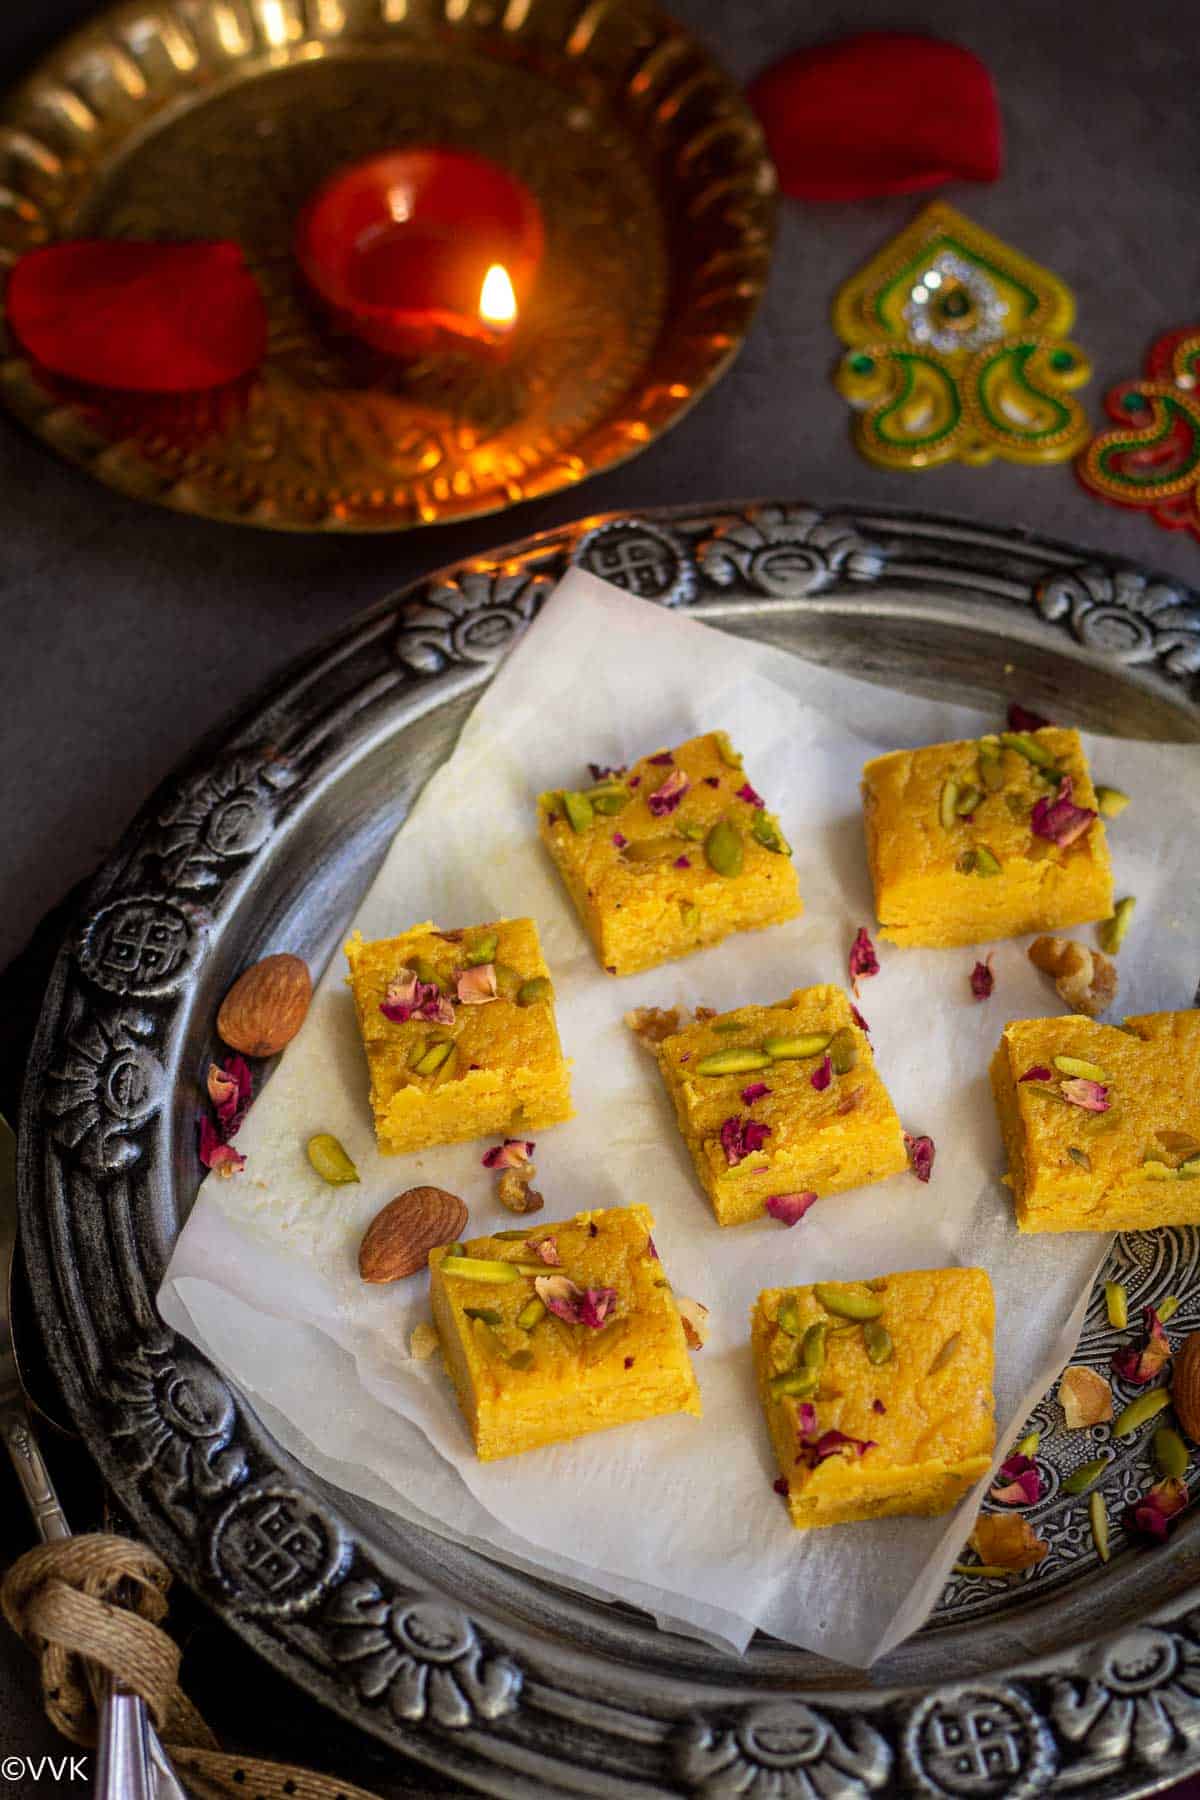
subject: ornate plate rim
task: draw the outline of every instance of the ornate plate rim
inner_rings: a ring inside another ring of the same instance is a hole
[[[1110,556],[1019,533],[892,509],[765,503],[590,517],[424,577],[345,626],[212,735],[148,803],[99,875],[54,969],[30,1062],[21,1118],[21,1207],[27,1257],[52,1360],[95,1457],[140,1530],[227,1621],[324,1703],[419,1759],[489,1791],[790,1796],[897,1791],[1025,1796],[1055,1785],[1132,1797],[1200,1767],[1200,1610],[1190,1610],[1200,1519],[1187,1520],[1147,1587],[1138,1558],[1113,1563],[1100,1622],[1121,1632],[1029,1656],[1055,1599],[998,1618],[989,1655],[974,1651],[971,1621],[913,1639],[961,1658],[962,1677],[930,1683],[907,1645],[878,1682],[847,1683],[845,1672],[766,1644],[740,1662],[655,1634],[635,1617],[573,1601],[474,1558],[478,1587],[464,1607],[454,1559],[436,1538],[405,1528],[381,1548],[355,1504],[327,1489],[275,1444],[243,1397],[157,1321],[151,1299],[167,1245],[156,1207],[196,1188],[188,1106],[170,1104],[187,1020],[209,1003],[222,916],[320,788],[369,744],[475,692],[570,563],[622,578],[650,599],[732,627],[814,614],[935,621],[1003,635],[1012,655],[1086,663],[1177,713],[1180,737],[1200,737],[1200,594]],[[592,1641],[566,1648],[542,1635],[551,1616]],[[954,1759],[966,1756],[984,1786],[962,1786]],[[613,1666],[642,1654],[655,1681]]]

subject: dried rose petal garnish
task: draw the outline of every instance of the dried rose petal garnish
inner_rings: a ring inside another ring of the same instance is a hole
[[[832,1080],[832,1062],[830,1054],[826,1053],[819,1066],[815,1069],[810,1078],[811,1085],[817,1092],[823,1092],[829,1087]]]
[[[1028,1457],[1017,1453],[1008,1457],[998,1471],[1004,1482],[995,1486],[990,1491],[990,1496],[993,1500],[1010,1505],[1033,1505],[1041,1498],[1041,1476],[1036,1464]]]
[[[786,1477],[778,1476],[773,1483],[773,1491],[777,1494],[784,1498],[788,1497],[790,1490],[789,1482]]]
[[[656,754],[647,758],[648,763],[652,765],[671,765],[673,762],[673,753],[668,750]]]
[[[764,1211],[787,1227],[791,1227],[800,1221],[818,1198],[816,1191],[803,1191],[794,1193],[774,1195],[767,1198]]]
[[[558,1276],[535,1276],[534,1281],[535,1291],[547,1309],[568,1323],[578,1323],[593,1329],[599,1328],[606,1322],[616,1305],[618,1297],[616,1289],[611,1287],[582,1289],[568,1277]]]
[[[1049,1545],[1038,1538],[1030,1522],[1019,1515],[981,1514],[977,1519],[969,1541],[985,1565],[1017,1571],[1038,1565],[1049,1554]]]
[[[203,1116],[199,1122],[199,1157],[202,1165],[221,1177],[228,1177],[243,1170],[247,1158],[223,1140],[209,1118]]]
[[[241,1055],[235,1055],[225,1059],[222,1065],[210,1064],[207,1079],[207,1092],[216,1112],[222,1134],[226,1140],[235,1136],[246,1115],[252,1095],[252,1079],[249,1065]]]
[[[626,773],[625,766],[603,766],[590,761],[587,765],[592,783],[597,784],[608,779],[618,779]]]
[[[849,954],[849,972],[852,982],[864,977],[876,975],[879,971],[879,965],[875,950],[866,928],[859,928]]]
[[[741,1101],[748,1106],[755,1104],[758,1100],[771,1094],[773,1090],[766,1084],[760,1081],[748,1085],[741,1090]]]
[[[647,1244],[647,1255],[654,1261],[659,1262],[661,1261],[652,1235],[648,1235]]]
[[[973,996],[977,1001],[983,1001],[990,997],[994,988],[994,976],[991,966],[994,952],[989,954],[985,961],[976,961],[970,975],[970,985]]]
[[[870,1449],[877,1446],[874,1440],[860,1440],[832,1428],[813,1440],[810,1433],[803,1434],[796,1462],[811,1469],[820,1465],[824,1460],[843,1451],[852,1451],[860,1457]]]
[[[1165,1541],[1169,1534],[1170,1522],[1183,1512],[1189,1503],[1190,1496],[1185,1479],[1168,1477],[1154,1484],[1141,1499],[1126,1511],[1123,1520],[1127,1530],[1155,1541]]]
[[[674,769],[658,789],[647,795],[647,806],[653,816],[662,817],[674,811],[678,806],[689,789],[690,784],[685,774],[680,769]]]
[[[712,775],[703,777],[705,784],[715,789],[720,787],[720,778]]]
[[[1095,810],[1076,806],[1073,801],[1073,781],[1071,775],[1063,775],[1055,798],[1044,797],[1036,802],[1031,813],[1031,827],[1035,835],[1065,847],[1075,842],[1089,830],[1098,816]]]
[[[507,1169],[519,1167],[529,1163],[536,1144],[531,1140],[506,1139],[501,1145],[492,1147],[482,1156],[482,1166],[491,1169]]]
[[[735,1115],[726,1119],[721,1126],[720,1139],[728,1166],[734,1166],[761,1149],[767,1137],[771,1135],[770,1127],[757,1121],[745,1120]]]
[[[556,1237],[552,1234],[537,1241],[527,1240],[526,1248],[544,1263],[550,1266],[561,1266],[561,1257],[557,1247]]]
[[[1172,1354],[1169,1339],[1155,1308],[1147,1306],[1143,1311],[1145,1342],[1140,1348],[1132,1345],[1123,1346],[1114,1353],[1111,1364],[1114,1374],[1130,1385],[1143,1386],[1154,1380],[1170,1359]]]
[[[461,1004],[479,1005],[488,1003],[498,998],[495,964],[490,962],[465,969],[458,973],[456,980],[457,997]]]
[[[1053,1081],[1053,1072],[1051,1068],[1045,1065],[1033,1065],[1018,1077],[1018,1082],[1027,1082],[1031,1081],[1048,1082]]]
[[[1063,1099],[1069,1103],[1090,1112],[1103,1113],[1109,1109],[1108,1087],[1101,1083],[1082,1077],[1074,1077],[1061,1083],[1059,1091]]]
[[[674,860],[672,867],[679,869],[691,868],[691,863],[690,858],[686,855],[681,855]]]
[[[872,1403],[872,1410],[877,1414],[886,1414],[887,1410],[885,1403],[881,1399],[875,1398]]]
[[[761,810],[765,808],[765,803],[747,779],[736,792],[738,798],[755,808]]]
[[[1012,731],[1025,733],[1039,730],[1048,727],[1052,722],[1041,715],[1027,709],[1017,703],[1010,703],[1007,712],[1008,728]]]
[[[930,1180],[936,1152],[933,1140],[927,1135],[914,1136],[906,1132],[903,1135],[911,1169],[919,1181],[927,1184]]]
[[[453,1008],[449,1000],[443,996],[435,983],[423,983],[412,969],[403,967],[389,984],[379,1009],[390,1022],[403,1023],[415,1017],[431,1022],[450,1025],[454,1022]]]
[[[870,1036],[870,1027],[857,1007],[851,1002],[850,1010],[853,1021],[866,1035]]]
[[[624,834],[619,831],[614,831],[611,837],[612,844],[619,850],[624,848],[628,841]]]

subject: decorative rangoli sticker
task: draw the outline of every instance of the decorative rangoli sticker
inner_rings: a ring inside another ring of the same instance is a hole
[[[1027,464],[1056,463],[1073,457],[1090,436],[1087,420],[1071,392],[1088,381],[1092,369],[1081,349],[1065,337],[1076,315],[1073,293],[1056,277],[940,201],[930,205],[838,291],[833,310],[834,328],[849,347],[835,371],[835,384],[859,415],[854,422],[855,444],[868,460],[888,468],[917,469],[954,461],[983,465],[996,457]]]
[[[1186,529],[1200,539],[1200,324],[1166,333],[1156,341],[1147,358],[1145,379],[1124,382],[1108,391],[1104,406],[1117,427],[1098,433],[1078,461],[1077,470],[1084,485],[1106,501],[1145,512],[1166,529]]]

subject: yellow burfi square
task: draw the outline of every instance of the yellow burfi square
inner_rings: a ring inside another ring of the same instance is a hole
[[[429,1254],[433,1316],[448,1369],[480,1460],[493,1460],[604,1429],[678,1411],[701,1416],[701,1402],[676,1301],[652,1241],[653,1216],[645,1206],[583,1212],[562,1223],[478,1238],[465,1244],[465,1258],[440,1247]],[[537,1281],[556,1283],[572,1307],[589,1291],[603,1322],[598,1325],[562,1317],[538,1302]],[[455,1265],[476,1274],[512,1274],[508,1280],[471,1279]],[[557,1260],[547,1264],[537,1246],[548,1246]]]
[[[717,730],[640,760],[628,770],[607,775],[586,790],[548,792],[538,798],[539,831],[607,973],[626,976],[719,942],[733,932],[766,927],[799,915],[803,909],[791,853],[774,815],[767,811],[725,733]]]
[[[747,1006],[694,1024],[656,1045],[655,1052],[683,1137],[720,1225],[734,1225],[762,1216],[769,1196],[806,1192],[826,1195],[878,1181],[908,1166],[902,1126],[875,1066],[869,1039],[854,1019],[847,995],[838,987],[825,985],[794,991],[787,1000],[768,1006]]]
[[[968,945],[1035,931],[1044,932],[1108,917],[1112,911],[1112,875],[1104,825],[1098,816],[1076,841],[1061,845],[1033,832],[1033,811],[1039,801],[1057,799],[1069,778],[1071,802],[1080,809],[1096,810],[1095,792],[1079,735],[1075,730],[1047,727],[1032,733],[1013,733],[890,753],[865,765],[862,786],[867,850],[882,938],[899,944],[934,947]]]
[[[1008,1023],[991,1064],[991,1082],[1007,1155],[1018,1224],[1022,1231],[1121,1231],[1200,1223],[1200,1012],[1190,1011],[1130,1017],[1124,1029],[1075,1015]],[[1094,1111],[1080,1101],[1105,1105]]]
[[[545,1127],[571,1117],[568,1073],[559,1042],[551,984],[532,919],[500,920],[465,930],[442,930],[425,922],[394,938],[367,942],[356,932],[345,946],[351,986],[370,1076],[370,1097],[380,1152],[394,1154],[496,1134],[513,1134]],[[422,1011],[404,1019],[389,1018],[382,1009],[390,994],[409,988],[414,973],[431,999]],[[459,982],[466,976],[466,991],[494,988],[496,997],[471,1004],[459,998]]]
[[[993,1383],[994,1299],[990,1279],[981,1268],[954,1268],[893,1274],[870,1283],[833,1283],[768,1290],[760,1294],[751,1314],[752,1346],[759,1393],[787,1495],[791,1523],[799,1530],[897,1514],[933,1515],[950,1509],[988,1469],[995,1441]],[[847,1307],[856,1315],[878,1308],[875,1319],[859,1322],[844,1315]],[[839,1433],[854,1442],[844,1445],[827,1433]]]

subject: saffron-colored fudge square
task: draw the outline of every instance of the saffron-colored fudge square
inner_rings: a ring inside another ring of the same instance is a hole
[[[605,774],[586,789],[545,792],[538,801],[539,831],[602,963],[610,975],[630,975],[721,941],[732,933],[771,926],[801,914],[802,904],[790,848],[724,732],[714,731],[643,758],[629,769]]]
[[[1128,1231],[1200,1223],[1200,1011],[1140,1015],[1126,1020],[1124,1029],[1076,1014],[1007,1024],[991,1064],[992,1087],[1008,1160],[1008,1175],[1021,1231]]]
[[[437,1248],[430,1253],[433,1316],[446,1363],[480,1460],[490,1461],[604,1429],[678,1412],[701,1416],[700,1396],[676,1301],[651,1236],[653,1216],[645,1206],[583,1212],[562,1223],[477,1238],[462,1247]]]
[[[1010,733],[890,753],[865,765],[862,783],[866,844],[881,938],[898,944],[931,947],[968,945],[1033,932],[1047,932],[1111,916],[1113,905],[1112,873],[1104,825],[1096,812],[1096,795],[1078,732],[1048,726],[1031,733]]]
[[[495,1134],[510,1135],[540,1129],[571,1117],[568,1072],[557,1033],[552,986],[532,919],[499,920],[468,929],[442,930],[427,921],[391,939],[366,942],[356,932],[345,946],[351,986],[370,1077],[370,1098],[380,1152],[394,1154]]]
[[[995,1441],[993,1382],[994,1297],[989,1276],[977,1267],[895,1273],[867,1283],[829,1283],[767,1290],[759,1296],[751,1314],[752,1348],[760,1399],[774,1448],[793,1527],[807,1529],[897,1514],[934,1515],[950,1509],[989,1468]]]
[[[824,985],[794,991],[787,1000],[768,1006],[751,1005],[692,1024],[654,1047],[681,1133],[719,1224],[733,1226],[761,1216],[771,1196],[801,1193],[827,1195],[874,1183],[907,1167],[903,1127],[876,1068],[868,1034],[857,1023],[847,995],[839,987]]]

